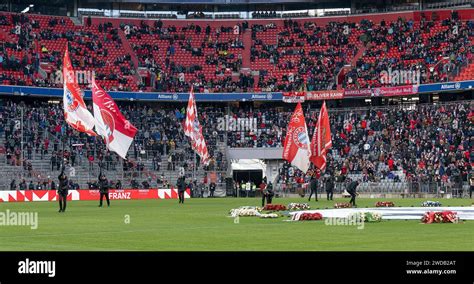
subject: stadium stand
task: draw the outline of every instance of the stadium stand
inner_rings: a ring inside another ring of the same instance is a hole
[[[425,179],[430,183],[453,178],[453,172],[459,172],[465,180],[474,158],[474,136],[472,124],[474,120],[474,103],[469,101],[437,105],[422,105],[407,107],[398,106],[378,108],[346,109],[333,109],[330,114],[333,142],[333,148],[329,157],[329,172],[336,173],[341,176],[356,175],[366,182],[394,181],[401,182]],[[28,178],[36,178],[35,166],[43,170],[50,167],[53,173],[60,169],[50,162],[59,163],[64,156],[69,164],[82,166],[80,182],[83,187],[89,177],[97,172],[97,162],[102,163],[118,179],[131,175],[128,179],[130,183],[135,172],[136,178],[157,180],[160,170],[169,178],[176,178],[171,174],[181,166],[188,168],[192,163],[192,154],[181,128],[184,117],[184,109],[171,108],[123,105],[124,112],[139,129],[135,142],[129,153],[131,165],[121,165],[118,156],[110,154],[101,142],[78,133],[66,126],[61,118],[62,112],[60,106],[45,103],[19,104],[7,101],[2,107],[2,137],[7,165],[24,169]],[[208,105],[200,111],[200,120],[204,122],[205,135],[213,158],[211,170],[226,171],[225,147],[281,147],[286,133],[286,123],[292,113],[291,108],[265,106],[260,109],[230,109],[230,115],[234,117],[245,117],[257,120],[257,129],[253,131],[221,131],[217,129],[217,118],[226,116],[224,110],[218,106]],[[26,147],[24,156],[26,161],[21,162],[20,129],[15,129],[15,119],[22,106],[26,110],[25,115],[28,122],[24,135]],[[318,110],[311,110],[306,113],[309,131],[313,130]],[[286,183],[289,177],[282,174],[279,179]],[[302,175],[297,170],[293,180]],[[44,178],[49,170],[39,174]],[[174,165],[168,166],[169,157]],[[61,137],[67,137],[62,145]],[[161,170],[156,169],[161,161]]]
[[[28,14],[0,13],[0,80],[0,85],[12,85],[63,88],[56,74],[61,70],[63,50],[68,45],[74,67],[81,72],[94,71],[98,81],[106,90],[187,92],[194,83],[197,92],[313,91],[391,86],[405,83],[381,82],[380,72],[389,68],[418,71],[422,74],[420,84],[472,79],[474,74],[472,59],[474,22],[464,14],[449,11],[438,17],[431,16],[409,19],[393,14],[370,20],[344,15],[340,18],[312,19],[289,19],[273,12],[254,14],[255,21],[231,20],[227,21],[147,19],[86,17],[80,26],[69,18]],[[139,130],[129,154],[130,159],[124,162],[106,150],[102,142],[75,132],[64,123],[61,104],[49,103],[45,100],[11,99],[2,100],[0,116],[1,173],[3,182],[11,177],[39,183],[54,179],[63,158],[76,172],[75,183],[84,188],[97,176],[100,163],[113,181],[120,180],[127,186],[141,187],[145,181],[152,185],[174,184],[179,166],[191,170],[194,157],[181,128],[184,119],[185,105],[120,102],[121,110]],[[364,188],[371,183],[388,183],[396,189],[403,183],[421,180],[431,183],[465,180],[474,160],[474,137],[473,133],[474,105],[472,100],[452,103],[362,108],[330,108],[333,139],[333,148],[329,156],[330,172],[340,177],[354,177],[364,180]],[[211,166],[196,171],[198,180],[208,171],[218,171],[221,183],[228,168],[227,148],[280,148],[293,106],[279,104],[243,105],[227,105],[206,103],[199,106],[199,114],[212,159]],[[226,131],[217,128],[217,119],[226,116],[257,120],[255,131]],[[300,171],[290,177],[287,164],[281,169],[278,180],[281,185],[305,182]],[[318,110],[308,105],[306,113],[309,131],[313,131]],[[17,119],[23,115],[26,127],[17,129]],[[88,88],[88,82],[82,82],[82,88]],[[23,134],[23,154],[21,140]]]
[[[52,75],[61,65],[61,55],[68,41],[73,55],[73,63],[76,68],[86,71],[94,69],[100,82],[107,90],[156,91],[188,91],[190,82],[197,84],[202,92],[239,92],[291,90],[320,90],[380,86],[380,79],[376,74],[382,69],[387,68],[420,71],[422,83],[441,82],[451,79],[462,80],[472,67],[472,53],[473,21],[455,12],[441,17],[422,18],[418,21],[404,19],[376,21],[345,17],[343,22],[337,18],[322,24],[316,19],[285,19],[245,21],[231,21],[225,25],[218,21],[190,23],[185,20],[170,20],[85,18],[83,25],[76,25],[69,17],[60,17],[4,13],[0,13],[0,37],[5,43],[0,52],[2,58],[1,77],[2,84],[11,85],[60,86]],[[140,68],[146,75],[148,83],[144,83],[138,73]],[[337,84],[336,79],[341,71],[345,74],[343,81]],[[249,32],[252,38],[247,41],[246,36]]]

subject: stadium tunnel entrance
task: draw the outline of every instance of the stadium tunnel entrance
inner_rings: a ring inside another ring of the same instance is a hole
[[[266,170],[266,165],[263,160],[257,159],[240,159],[232,161],[232,176],[234,181],[241,183],[242,181],[247,182],[249,181],[254,183],[258,187],[261,183],[265,176]]]
[[[234,170],[233,173],[233,177],[234,181],[239,182],[239,183],[243,181],[245,182],[250,181],[257,185],[260,185],[263,179],[263,171],[261,170]]]

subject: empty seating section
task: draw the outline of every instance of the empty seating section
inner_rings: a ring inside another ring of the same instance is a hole
[[[358,38],[362,31],[356,29],[351,29],[352,24],[344,23],[330,23],[324,26],[318,26],[311,22],[300,22],[289,20],[284,20],[283,25],[270,24],[266,25],[253,25],[252,30],[253,35],[252,57],[254,69],[261,70],[259,82],[259,87],[269,90],[291,91],[305,88],[310,91],[314,90],[335,89],[334,79],[340,69],[345,65],[350,63],[352,58],[357,53]],[[269,89],[269,83],[277,86]]]
[[[123,24],[121,26],[124,31],[129,30],[127,37],[138,58],[140,65],[151,68],[157,75],[156,88],[162,88],[166,84],[166,91],[178,91],[188,87],[189,82],[197,83],[204,87],[208,86],[210,81],[214,86],[218,82],[226,79],[223,75],[239,72],[242,61],[242,52],[243,48],[242,35],[234,33],[233,26],[212,27],[208,26],[197,26],[192,23],[182,27],[156,25],[151,27],[147,22],[142,21],[139,26]]]

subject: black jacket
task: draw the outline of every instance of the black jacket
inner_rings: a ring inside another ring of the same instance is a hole
[[[216,187],[216,184],[212,182],[209,187],[210,192],[211,191],[215,191]]]
[[[266,188],[266,192],[267,196],[274,196],[273,185],[270,183],[269,183]]]
[[[109,189],[109,184],[108,180],[104,177],[104,179],[101,179],[101,175],[100,173],[98,182],[99,186],[99,189],[100,193],[107,193]]]
[[[347,187],[347,189],[348,193],[353,194],[357,193],[356,192],[356,189],[358,185],[359,185],[357,181],[352,181],[352,183],[351,181]]]
[[[311,191],[317,191],[318,187],[318,180],[316,178],[312,178],[310,182],[310,187]]]
[[[334,179],[331,177],[329,177],[326,182],[326,191],[329,192],[333,191],[334,189],[335,184],[334,183]]]
[[[22,190],[26,190],[27,189],[27,185],[26,182],[21,182],[19,185],[19,189]]]
[[[177,183],[178,192],[184,192],[186,187],[186,186],[185,182],[183,178],[179,178],[177,182]]]
[[[59,184],[58,189],[58,193],[62,195],[67,195],[68,193],[69,188],[69,184],[67,176],[64,173],[64,168],[63,170],[59,176],[58,175]]]

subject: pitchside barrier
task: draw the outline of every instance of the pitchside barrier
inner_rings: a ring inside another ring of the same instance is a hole
[[[427,197],[450,198],[465,198],[469,196],[469,186],[467,182],[460,183],[450,182],[363,182],[358,186],[357,191],[361,197],[370,197],[411,198],[423,198]],[[299,197],[309,196],[310,190],[307,183],[302,184],[277,184],[275,194],[279,197]],[[346,192],[347,183],[341,182],[337,182],[333,192],[335,197],[346,197],[351,196]],[[325,183],[317,191],[322,195],[326,195]]]
[[[109,198],[113,200],[128,200],[151,199],[178,199],[178,191],[174,188],[170,189],[113,189],[109,190]],[[0,191],[0,202],[25,202],[48,201],[57,201],[57,190],[18,190],[16,191]],[[69,190],[67,200],[98,200],[100,196],[99,190],[80,190]],[[185,198],[190,198],[190,191],[186,189]]]

